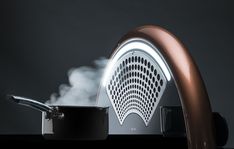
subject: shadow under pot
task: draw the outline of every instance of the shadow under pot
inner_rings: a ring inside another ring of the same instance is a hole
[[[108,107],[100,107],[78,106],[50,106],[31,99],[26,98],[17,96],[12,96],[12,95],[7,98],[17,103],[26,106],[42,111],[42,135],[47,139],[55,139],[62,140],[66,139],[85,140],[103,140],[107,138],[108,134]]]

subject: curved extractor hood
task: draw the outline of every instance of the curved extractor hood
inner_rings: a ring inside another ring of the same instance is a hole
[[[145,130],[153,128],[155,123],[152,119],[155,110],[161,98],[166,91],[166,85],[168,85],[171,80],[173,80],[179,97],[182,108],[186,130],[186,133],[189,149],[215,149],[215,140],[211,108],[208,95],[200,73],[193,59],[184,45],[172,34],[163,28],[156,26],[143,26],[131,31],[121,38],[113,52],[103,78],[102,85],[108,98],[111,102],[115,115],[110,117],[110,131],[112,128],[111,124],[117,124],[112,122],[115,116],[119,124],[119,129],[131,123],[126,119],[129,117],[134,125],[141,125],[139,128],[145,127]],[[131,131],[136,131],[138,129],[130,127]],[[136,117],[130,113],[135,113]],[[113,126],[114,130],[118,127]],[[154,118],[156,122],[159,119]],[[123,129],[123,133],[127,130]],[[141,121],[136,120],[141,118]]]

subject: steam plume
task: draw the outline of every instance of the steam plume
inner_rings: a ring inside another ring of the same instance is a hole
[[[84,66],[77,68],[73,68],[68,71],[69,83],[69,85],[65,84],[60,85],[59,88],[59,93],[53,93],[51,96],[50,100],[46,102],[48,104],[61,105],[92,106],[96,105],[96,99],[97,93],[100,83],[101,78],[105,67],[108,61],[108,59],[102,57],[94,61],[95,67],[90,67]]]

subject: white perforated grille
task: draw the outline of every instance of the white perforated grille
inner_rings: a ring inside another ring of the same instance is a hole
[[[156,60],[150,55],[146,52],[141,49],[131,49],[123,54],[116,62],[111,69],[112,69],[111,73],[107,81],[106,88],[107,93],[110,100],[120,122],[121,125],[129,114],[134,113],[138,114],[143,120],[147,126],[151,118],[152,117],[160,99],[165,89],[167,81],[163,73]]]

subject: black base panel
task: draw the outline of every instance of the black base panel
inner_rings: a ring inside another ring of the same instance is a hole
[[[15,146],[15,145],[24,147],[28,147],[37,145],[39,147],[46,147],[50,146],[54,147],[59,146],[57,147],[66,146],[80,146],[93,147],[91,146],[100,147],[110,147],[109,145],[117,147],[130,146],[146,145],[147,146],[152,145],[158,148],[174,148],[187,149],[187,145],[186,138],[166,138],[161,136],[149,135],[109,135],[107,139],[105,140],[79,141],[81,140],[47,140],[42,137],[44,136],[38,135],[0,135],[0,142],[4,144],[4,143],[10,146]],[[221,148],[216,148],[219,149],[223,149]]]

